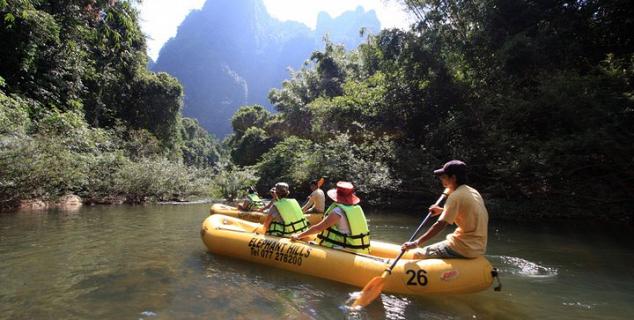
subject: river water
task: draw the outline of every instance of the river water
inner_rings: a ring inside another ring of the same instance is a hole
[[[627,232],[566,224],[502,223],[491,220],[489,227],[489,244],[487,257],[501,272],[502,292],[490,290],[468,295],[420,297],[384,294],[364,310],[352,312],[343,305],[351,293],[360,289],[351,286],[232,259],[207,253],[199,235],[201,222],[208,214],[209,204],[169,205],[86,207],[74,212],[23,212],[0,215],[0,319],[280,319],[607,319],[630,319],[634,313],[634,246]],[[371,211],[367,213],[373,238],[400,243],[408,238],[423,218],[396,212]]]

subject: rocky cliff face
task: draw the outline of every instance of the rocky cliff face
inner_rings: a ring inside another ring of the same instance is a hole
[[[267,97],[269,89],[281,86],[282,81],[288,77],[288,67],[298,69],[313,51],[323,47],[322,37],[327,33],[332,42],[345,44],[350,50],[364,40],[359,35],[359,30],[364,27],[370,32],[378,32],[380,25],[374,11],[365,11],[360,7],[334,18],[325,13],[319,15],[316,31],[298,22],[281,22],[269,16],[261,0],[208,0],[201,10],[192,11],[179,27],[177,35],[164,45],[156,62],[152,67],[153,71],[166,71],[180,80],[185,90],[185,116],[197,118],[208,131],[221,137],[231,132],[230,118],[239,107],[246,104],[261,104],[270,109]]]

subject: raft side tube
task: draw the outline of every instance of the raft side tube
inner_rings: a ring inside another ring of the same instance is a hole
[[[210,252],[300,273],[348,284],[361,288],[374,277],[381,275],[401,250],[399,245],[375,241],[371,242],[372,255],[361,254],[319,246],[313,243],[293,242],[289,239],[253,233],[260,225],[255,223],[224,215],[214,214],[203,221],[201,234],[203,241]],[[493,281],[491,273],[493,269],[484,256],[474,259],[427,259],[421,260],[401,259],[385,281],[384,292],[419,295],[436,294],[451,294],[477,292],[490,287]],[[374,251],[375,244],[379,253],[385,256],[377,256]]]

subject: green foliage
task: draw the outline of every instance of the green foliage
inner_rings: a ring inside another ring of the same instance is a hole
[[[63,2],[23,0],[19,1],[0,1],[0,123],[0,207],[15,206],[19,200],[36,198],[52,200],[67,193],[74,193],[92,201],[112,197],[127,197],[130,202],[151,199],[163,200],[207,193],[212,173],[207,170],[219,159],[218,143],[195,123],[181,120],[183,89],[176,79],[166,74],[148,72],[145,39],[138,23],[138,12],[131,5],[134,1],[95,0],[88,3],[73,1]]]
[[[120,126],[116,128],[117,136],[117,144],[127,157],[133,160],[148,158],[162,153],[161,144],[159,140],[151,133],[145,129],[130,129],[126,127]]]
[[[19,134],[25,134],[30,124],[30,120],[26,103],[21,98],[17,97],[15,98],[6,96],[0,89],[0,135]]]
[[[0,200],[6,204],[22,199],[31,199],[35,198],[51,200],[68,193],[74,193],[90,201],[100,202],[104,199],[115,196],[121,196],[130,202],[138,202],[148,200],[164,200],[181,199],[193,195],[208,195],[212,175],[209,171],[186,166],[163,158],[137,158],[133,161],[111,143],[114,135],[97,128],[84,130],[66,131],[63,137],[49,132],[45,135],[38,134],[32,137],[11,137],[3,136],[0,151],[0,163],[2,167],[0,189]],[[47,129],[53,120],[48,120]]]
[[[366,195],[373,194],[373,202],[382,200],[379,192],[383,190],[395,190],[400,184],[391,171],[388,162],[393,161],[394,147],[389,141],[382,139],[369,143],[354,144],[346,133],[327,141],[322,144],[294,137],[290,137],[279,143],[263,156],[263,160],[258,163],[257,167],[260,177],[258,187],[267,188],[279,181],[289,182],[294,190],[307,189],[309,180],[323,176],[333,183],[340,180],[352,181],[360,193]]]
[[[245,194],[244,190],[249,186],[253,186],[258,179],[256,172],[253,168],[242,168],[234,167],[225,163],[218,165],[217,170],[219,173],[213,178],[213,188],[212,195],[232,201],[244,195]]]
[[[542,84],[533,91],[510,96],[506,103],[508,112],[501,115],[501,126],[488,134],[488,139],[496,139],[495,144],[491,141],[492,146],[510,146],[503,159],[495,159],[502,165],[490,168],[497,176],[514,181],[505,185],[507,190],[513,188],[513,193],[530,197],[540,193],[557,194],[575,199],[608,201],[626,201],[624,196],[619,196],[612,190],[615,184],[622,184],[634,178],[629,172],[632,149],[627,142],[632,134],[623,128],[631,127],[633,118],[626,109],[634,107],[633,101],[625,96],[613,95],[613,91],[626,91],[624,79],[615,78],[603,72],[587,75],[568,72],[544,74]]]
[[[253,127],[262,128],[267,121],[271,118],[270,112],[263,107],[259,105],[253,105],[251,106],[243,106],[233,115],[232,120],[232,126],[237,138],[241,138],[249,128]]]
[[[306,140],[295,137],[289,137],[276,145],[264,155],[256,167],[260,178],[258,182],[258,187],[263,189],[272,187],[276,182],[283,181],[291,184],[291,186],[304,182],[308,179],[307,172],[302,172],[296,169],[307,159],[313,144],[310,140]]]
[[[257,127],[250,127],[238,140],[234,145],[234,147],[231,152],[231,156],[235,164],[244,166],[247,165],[252,165],[258,162],[263,154],[273,145],[272,140],[269,138],[264,130]]]
[[[67,193],[79,192],[85,184],[90,167],[88,166],[90,155],[77,152],[73,147],[68,145],[57,136],[47,136],[37,135],[33,137],[2,137],[3,143],[0,149],[0,165],[3,169],[1,173],[2,180],[0,189],[0,201],[5,202],[10,202],[21,199],[31,199],[35,198],[54,199]]]
[[[211,167],[220,160],[222,149],[217,140],[200,126],[197,120],[189,118],[182,118],[182,124],[181,135],[183,140],[183,144],[181,148],[185,164],[201,168]]]
[[[124,163],[118,171],[114,173],[113,179],[117,189],[127,196],[126,197],[129,202],[142,202],[147,200],[147,198],[153,198],[159,200],[168,200],[181,199],[189,195],[207,195],[210,191],[201,186],[208,186],[211,182],[209,173],[172,162],[163,158],[158,158],[154,159],[145,159],[135,162],[130,162]]]
[[[319,78],[319,89],[320,95],[328,97],[340,96],[343,93],[342,86],[346,76],[342,63],[344,61],[345,53],[343,46],[335,46],[327,40],[326,41],[324,52],[316,51],[311,55],[311,60],[315,62],[317,74]]]
[[[632,102],[631,61],[634,47],[631,32],[623,32],[632,25],[630,21],[615,22],[624,14],[632,14],[632,8],[621,1],[593,2],[570,2],[563,5],[557,2],[534,3],[527,1],[477,1],[473,3],[421,1],[405,1],[415,11],[422,13],[419,31],[437,43],[451,73],[464,84],[464,98],[458,101],[462,108],[453,108],[438,129],[454,136],[447,143],[453,157],[463,156],[480,171],[473,179],[492,194],[510,199],[537,199],[556,203],[560,207],[577,208],[581,206],[605,209],[607,205],[615,212],[627,212],[633,203],[627,200],[632,179],[631,170],[632,146],[625,141],[632,138]]]
[[[330,138],[335,134],[339,132],[346,132],[358,139],[367,131],[384,133],[393,131],[393,128],[388,129],[386,119],[381,113],[383,107],[380,99],[387,93],[384,74],[378,72],[366,80],[360,81],[348,81],[343,85],[344,95],[339,96],[332,98],[319,98],[310,103],[309,107],[314,119],[312,126],[313,134],[324,139]]]
[[[152,74],[148,73],[137,78],[133,86],[133,95],[130,100],[130,104],[125,109],[120,112],[121,117],[127,121],[132,128],[146,129],[158,138],[163,145],[163,149],[173,149],[178,142],[181,109],[183,92],[182,87],[176,79],[164,73]]]
[[[253,105],[251,106],[243,106],[236,112],[232,118],[232,124],[235,134],[228,139],[227,142],[231,149],[231,157],[235,164],[242,166],[251,165],[255,164],[260,158],[273,144],[274,139],[267,135],[263,128],[269,121],[273,120],[270,112],[259,105]]]
[[[179,198],[191,194],[202,194],[213,177],[217,194],[233,200],[243,188],[254,183],[266,189],[278,181],[287,181],[297,190],[304,190],[307,181],[319,176],[352,181],[368,201],[391,201],[390,197],[436,194],[439,187],[430,170],[453,158],[465,159],[472,169],[471,182],[489,197],[514,201],[540,201],[550,206],[595,209],[628,215],[632,208],[634,113],[634,45],[632,27],[633,7],[623,0],[597,1],[510,1],[494,0],[458,1],[402,0],[420,20],[410,31],[383,30],[350,53],[327,40],[323,50],[314,52],[304,67],[268,95],[278,112],[273,115],[260,106],[243,107],[231,119],[235,134],[226,142],[228,153],[194,121],[180,117],[184,89],[172,76],[148,72],[145,40],[138,24],[138,14],[129,1],[57,2],[53,1],[0,1],[0,207],[28,198],[52,198],[71,192],[90,198],[126,195],[130,201]],[[251,167],[235,167],[224,162],[229,153],[237,165]]]
[[[314,147],[313,151],[307,156],[307,160],[297,166],[295,171],[299,173],[306,172],[305,176],[295,174],[296,177],[301,177],[304,182],[312,177],[325,176],[333,183],[341,180],[350,181],[355,185],[357,192],[367,197],[366,201],[375,204],[387,199],[381,194],[386,191],[394,191],[398,189],[401,183],[392,171],[391,164],[394,160],[395,151],[393,143],[386,139],[378,139],[373,141],[355,144],[347,134],[343,134]]]
[[[284,131],[297,136],[306,137],[310,136],[312,117],[308,109],[307,104],[315,99],[319,97],[319,79],[315,69],[303,68],[301,71],[291,73],[291,80],[284,81],[282,85],[282,89],[272,89],[269,94],[270,101],[281,114],[281,115],[272,121],[281,121]]]
[[[85,182],[82,186],[82,189],[77,192],[77,195],[85,199],[89,202],[108,202],[108,198],[122,197],[127,198],[120,183],[126,186],[132,184],[115,178],[120,177],[119,173],[122,169],[130,166],[132,161],[124,155],[124,152],[118,150],[111,152],[105,152],[89,157],[85,157],[90,169],[87,173]]]
[[[63,93],[55,87],[55,72],[62,72],[63,66],[58,59],[56,49],[60,44],[60,29],[53,16],[49,13],[32,8],[28,3],[23,7],[12,2],[0,12],[0,16],[4,16],[7,23],[0,24],[0,58],[3,62],[0,66],[0,74],[6,81],[8,85],[8,92],[19,91],[32,98],[47,103],[55,103],[62,98]]]
[[[631,32],[632,22],[624,17],[634,14],[633,7],[620,0],[606,1],[549,2],[485,0],[473,1],[417,1],[403,1],[420,20],[410,31],[386,30],[371,36],[356,51],[346,52],[327,42],[324,51],[312,53],[311,62],[270,93],[269,98],[279,112],[269,119],[257,136],[275,138],[274,145],[255,165],[261,177],[259,184],[267,186],[281,179],[300,186],[313,177],[327,175],[330,181],[351,179],[371,199],[379,199],[397,186],[401,197],[436,195],[439,184],[430,172],[449,159],[464,159],[471,167],[471,182],[489,198],[510,201],[541,201],[553,210],[603,209],[625,216],[631,211],[634,115],[634,43]],[[232,145],[233,152],[245,153],[252,145]]]
[[[0,27],[0,76],[6,80],[8,93],[15,93],[37,101],[46,110],[50,109],[84,111],[89,124],[98,127],[113,127],[121,122],[134,129],[146,129],[158,138],[164,150],[176,150],[178,144],[180,113],[182,102],[182,87],[174,78],[165,74],[149,73],[146,68],[145,39],[138,25],[138,14],[128,1],[95,1],[87,5],[74,3],[53,4],[48,1],[16,1],[8,4],[0,14],[11,15],[13,22]]]

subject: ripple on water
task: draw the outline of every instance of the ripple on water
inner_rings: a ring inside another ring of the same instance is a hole
[[[153,317],[158,315],[157,313],[150,311],[144,311],[140,314],[143,316],[148,317]]]
[[[386,294],[381,294],[374,303],[380,303],[383,305],[384,313],[386,319],[405,319],[405,309],[410,303],[409,299]],[[346,314],[346,319],[364,319],[370,317],[362,306],[351,306],[361,295],[361,291],[356,291],[349,294],[349,299],[342,305],[338,307]]]
[[[513,274],[531,278],[547,278],[556,277],[558,274],[558,269],[553,267],[547,267],[518,257],[504,256],[493,256],[490,258],[495,258],[501,263],[495,265],[499,265],[502,267],[499,268],[501,272]]]
[[[358,296],[358,293],[352,293],[347,301],[343,304],[337,307],[344,313],[345,319],[349,320],[356,319],[364,319],[368,318],[367,312],[362,306],[352,307],[351,301],[355,301]]]
[[[563,302],[562,304],[565,306],[579,308],[588,310],[593,308],[593,305],[586,304],[579,302]]]
[[[383,294],[382,297],[382,301],[385,311],[385,315],[387,319],[393,319],[402,320],[406,319],[406,307],[410,304],[410,300],[406,298],[393,295],[387,295]]]

